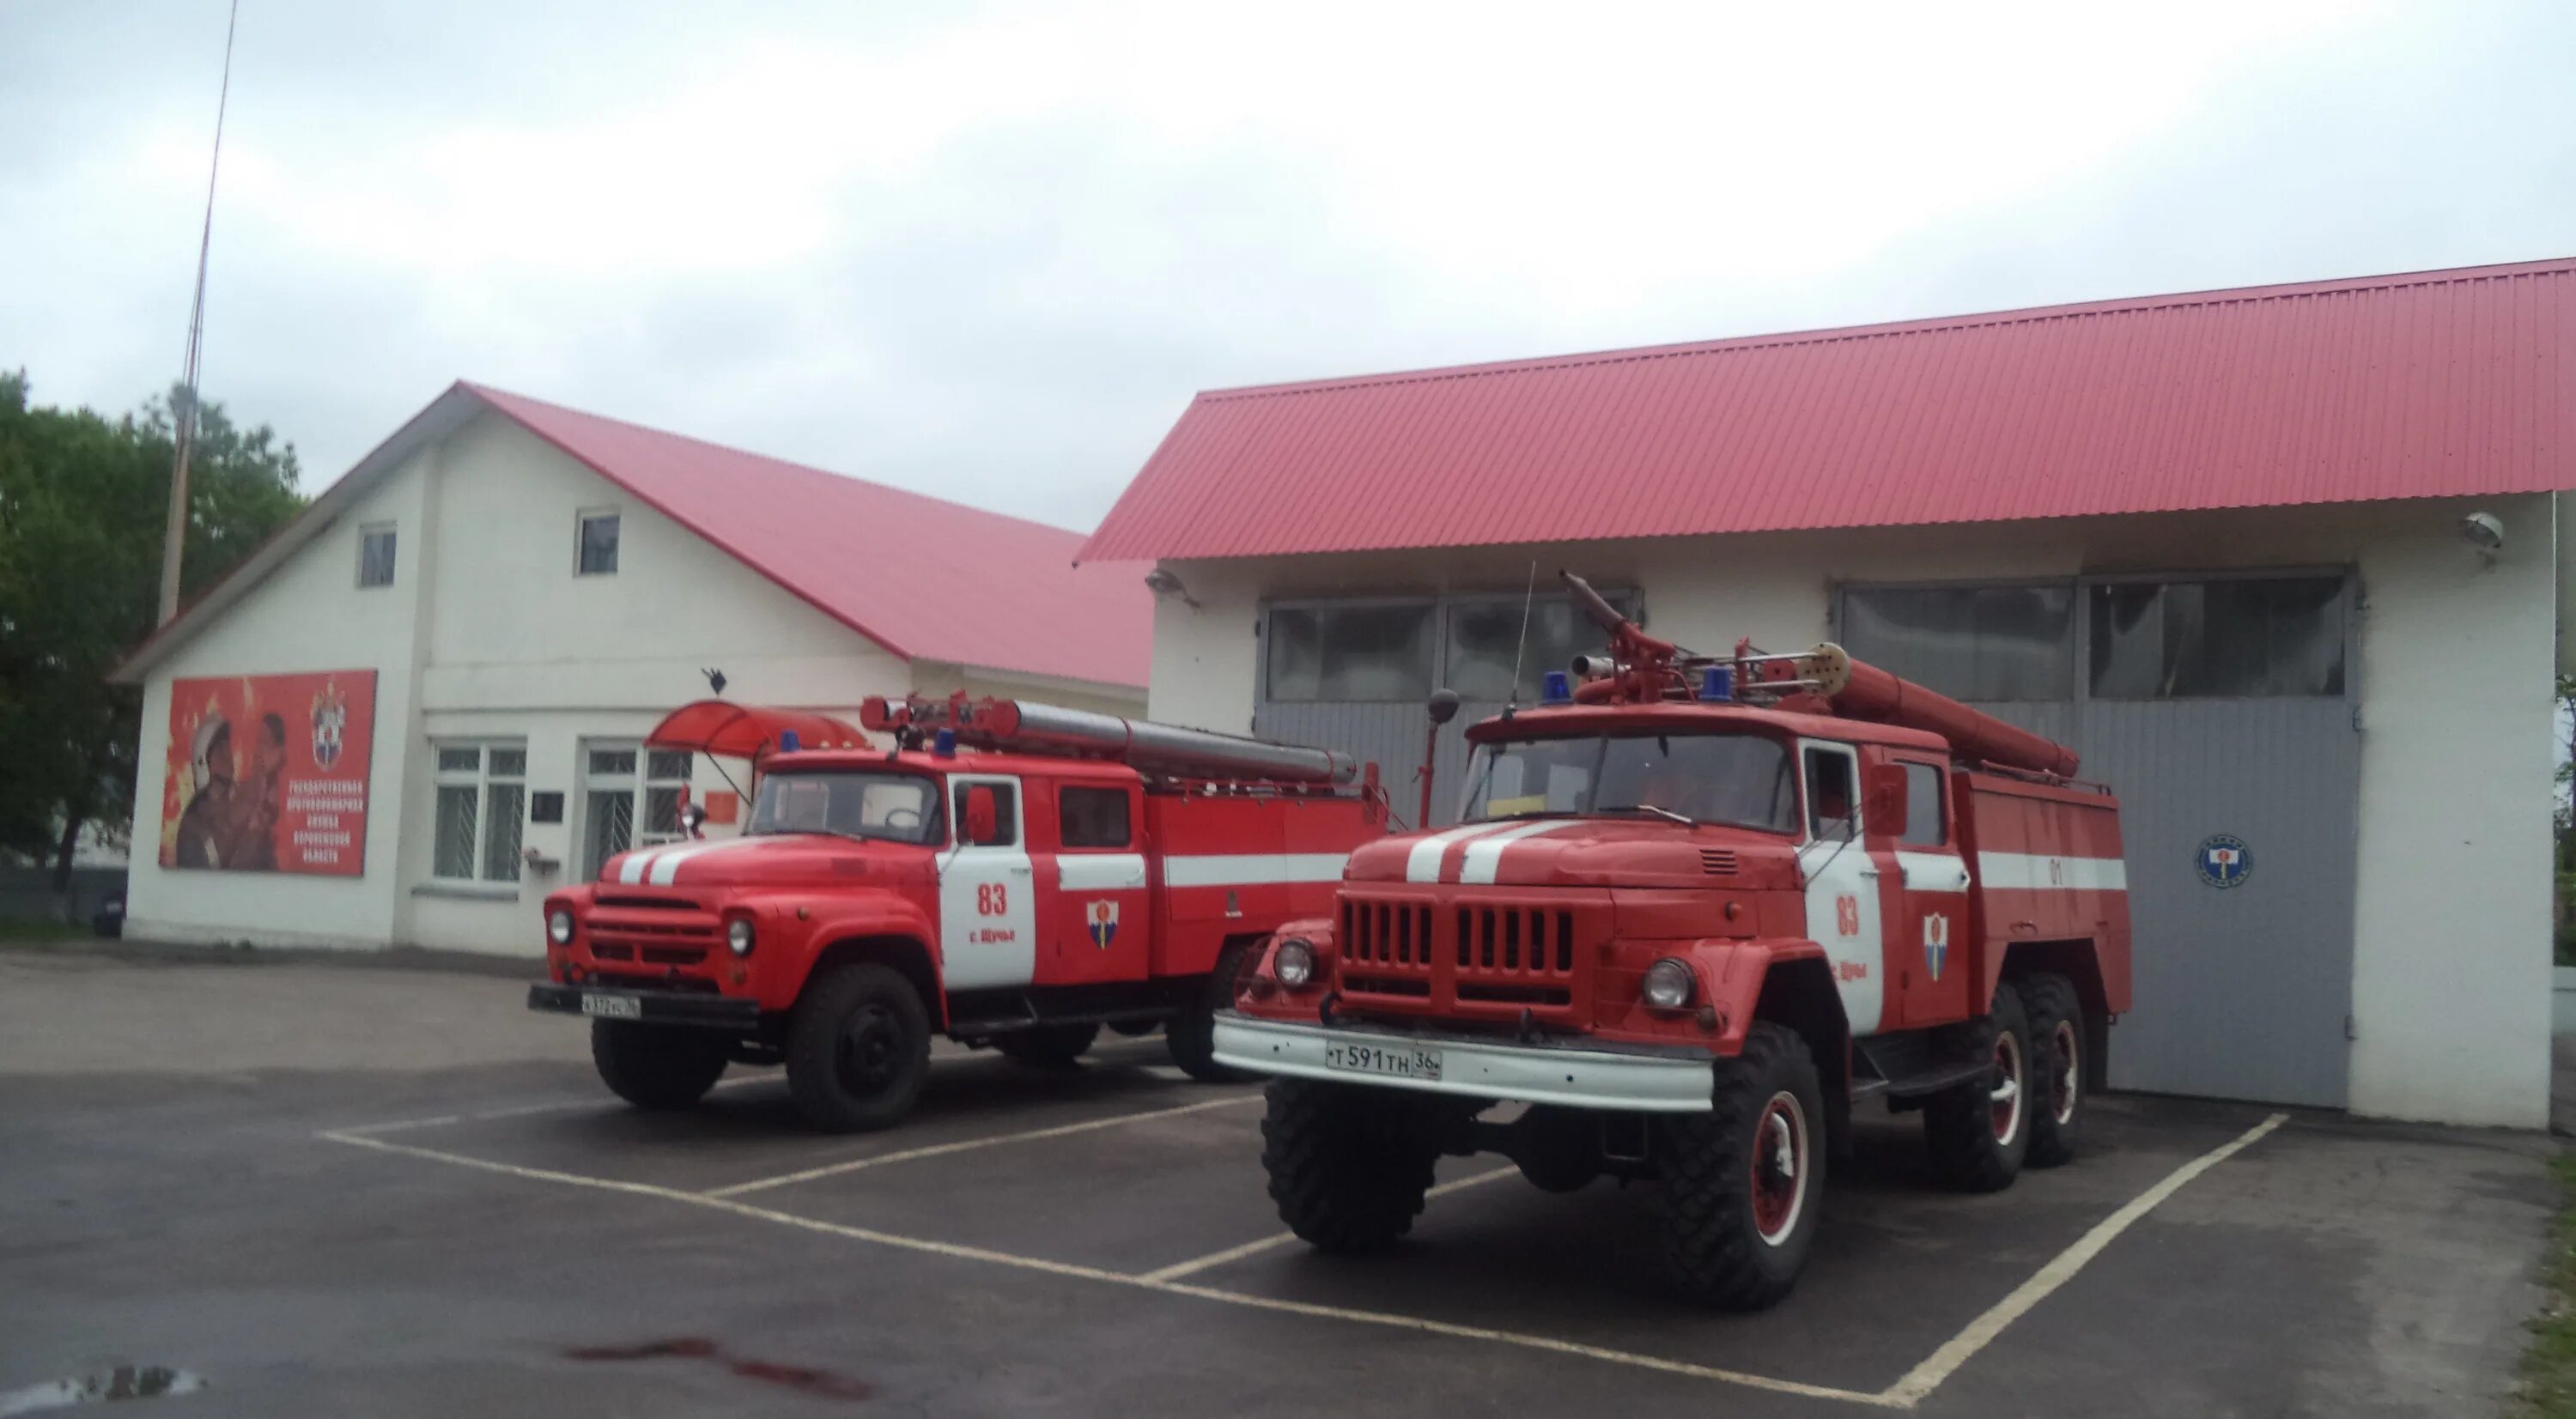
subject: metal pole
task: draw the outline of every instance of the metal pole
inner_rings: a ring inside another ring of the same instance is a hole
[[[176,616],[180,591],[184,544],[189,522],[188,472],[197,419],[199,363],[203,312],[216,179],[219,168],[221,137],[229,90],[229,73],[240,0],[233,0],[229,8],[226,43],[213,152],[187,344],[183,359],[181,408],[174,410],[174,466],[166,524],[156,624],[165,624]]]

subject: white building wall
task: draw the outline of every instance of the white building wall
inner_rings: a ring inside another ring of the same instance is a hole
[[[1156,719],[1238,733],[1253,727],[1259,607],[1266,599],[1324,595],[1520,591],[1535,564],[1543,580],[1568,567],[1603,585],[1641,588],[1654,633],[1713,650],[1748,635],[1770,649],[1801,647],[1830,637],[1831,589],[1838,584],[2336,565],[2357,566],[2365,600],[2357,671],[2362,724],[2350,1103],[2356,1113],[2521,1127],[2545,1126],[2548,1101],[2553,700],[2558,582],[2552,499],[2536,496],[2018,522],[1167,563],[1200,605],[1165,597],[1157,606],[1149,713]],[[2490,566],[2457,535],[2459,517],[2481,507],[2505,519],[2509,545]]]

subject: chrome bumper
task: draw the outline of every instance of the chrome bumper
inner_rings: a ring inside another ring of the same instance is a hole
[[[1364,1028],[1336,1028],[1263,1021],[1224,1011],[1215,1018],[1214,1055],[1219,1063],[1256,1072],[1454,1095],[1599,1109],[1662,1112],[1706,1112],[1712,1107],[1713,1061],[1709,1058],[1523,1045],[1449,1036],[1427,1036]],[[1326,1063],[1326,1045],[1333,1042],[1381,1047],[1412,1047],[1441,1053],[1441,1078],[1435,1081],[1334,1068]]]

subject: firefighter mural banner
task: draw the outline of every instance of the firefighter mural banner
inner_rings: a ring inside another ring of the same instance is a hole
[[[158,861],[167,868],[358,876],[363,870],[376,673],[372,670],[176,679],[172,690]]]

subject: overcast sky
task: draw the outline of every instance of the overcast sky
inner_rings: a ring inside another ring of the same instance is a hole
[[[2127,295],[2576,254],[2576,5],[1785,6],[1001,5],[242,0],[203,345],[206,392],[294,440],[316,491],[457,377],[1082,529],[1096,523],[1196,389]],[[174,378],[181,356],[224,34],[224,0],[0,0],[0,368],[25,366],[39,401],[127,409]]]

